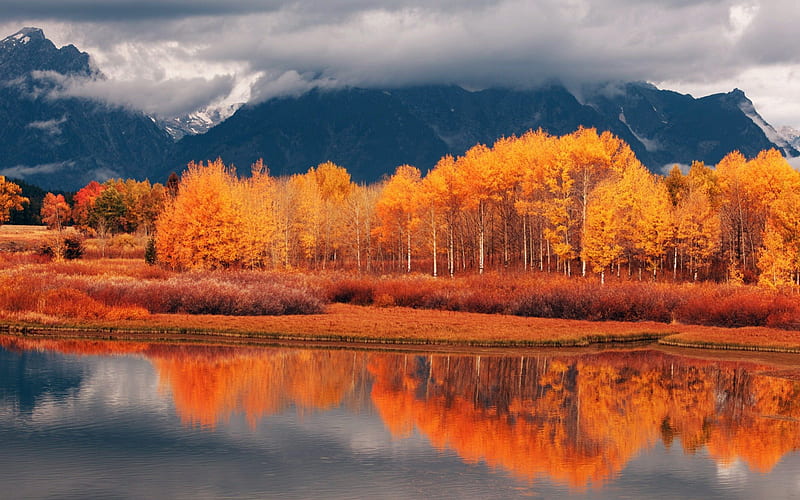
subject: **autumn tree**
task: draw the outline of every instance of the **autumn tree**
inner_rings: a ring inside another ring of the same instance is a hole
[[[528,267],[528,261],[533,265],[534,257],[538,252],[539,269],[544,270],[547,261],[547,270],[550,271],[550,242],[545,237],[545,231],[548,220],[545,215],[550,197],[549,187],[545,180],[546,171],[554,163],[557,150],[558,139],[544,132],[540,130],[523,134],[516,143],[516,150],[515,161],[521,173],[520,180],[520,194],[515,204],[516,211],[522,216],[523,250],[524,269]]]
[[[182,177],[176,198],[167,201],[165,208],[156,221],[156,246],[158,261],[174,268],[204,269],[227,268],[241,263],[241,239],[244,224],[235,195],[236,176],[232,170],[225,166],[221,158],[204,164],[191,162]]]
[[[312,262],[314,267],[326,267],[329,261],[336,261],[339,256],[339,249],[344,245],[344,233],[346,201],[353,186],[348,172],[343,168],[329,161],[309,169],[307,173],[293,176],[287,187],[295,193],[295,210],[294,230],[298,237],[304,257]]]
[[[11,210],[22,210],[25,204],[29,204],[29,199],[21,195],[22,191],[19,185],[7,180],[4,176],[0,175],[0,225],[9,220]]]
[[[393,240],[397,242],[397,256],[399,265],[403,253],[406,257],[406,272],[411,272],[412,254],[412,232],[418,212],[417,199],[417,193],[421,180],[420,171],[415,167],[408,165],[400,165],[387,181],[376,204],[376,213],[381,225],[377,228],[383,240],[388,242]]]
[[[382,186],[378,184],[367,186],[354,184],[345,201],[345,225],[346,231],[352,238],[350,245],[356,259],[356,269],[361,273],[363,269],[368,272],[372,271],[373,250],[372,233],[376,223],[376,207],[377,201],[382,191]]]
[[[69,205],[65,200],[63,194],[54,195],[53,193],[48,192],[44,198],[41,210],[41,217],[43,222],[47,225],[49,229],[61,232],[63,226],[69,219],[71,210]]]
[[[96,181],[91,181],[77,192],[73,197],[73,207],[71,216],[78,229],[88,233],[93,225],[93,213],[95,202],[105,188],[105,186],[100,184]]]
[[[322,218],[322,235],[323,269],[328,261],[336,262],[340,255],[340,251],[345,245],[345,209],[349,195],[354,187],[350,175],[346,169],[331,162],[326,162],[317,166],[313,173],[314,180],[318,187],[318,192],[321,198]]]
[[[792,190],[787,192],[772,204],[763,237],[763,247],[758,254],[758,266],[761,272],[759,283],[773,287],[794,284],[800,285],[800,209],[800,191]]]
[[[232,183],[233,199],[240,214],[241,226],[241,232],[238,236],[240,244],[241,259],[240,264],[247,268],[263,268],[271,262],[271,253],[276,231],[275,213],[273,207],[273,184],[263,160],[259,160],[251,167],[251,177]]]
[[[600,274],[601,283],[605,283],[605,272],[608,267],[619,260],[623,253],[624,249],[622,245],[621,208],[617,203],[618,191],[618,183],[608,181],[593,190],[587,208],[585,231],[581,255],[582,260],[590,264],[593,272]]]
[[[673,260],[673,274],[677,273],[678,253],[688,259],[688,269],[693,281],[698,279],[698,270],[707,269],[720,248],[721,224],[718,210],[716,206],[716,181],[714,172],[700,162],[694,162],[686,176],[681,175],[679,181],[674,169],[665,183],[672,199],[674,209],[675,235],[676,239]]]
[[[761,151],[756,157],[748,161],[740,152],[733,152],[720,161],[716,169],[722,200],[720,210],[723,232],[723,246],[729,260],[741,271],[755,272],[756,268],[756,260],[762,246],[762,239],[770,213],[770,209],[777,201],[791,192],[800,189],[800,174],[790,166],[777,150]]]

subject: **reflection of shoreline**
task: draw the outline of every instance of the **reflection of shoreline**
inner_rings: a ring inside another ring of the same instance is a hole
[[[438,449],[452,449],[465,461],[507,470],[525,481],[545,476],[579,489],[611,482],[635,455],[661,441],[668,447],[679,441],[685,454],[704,449],[723,468],[740,462],[757,471],[768,472],[788,452],[800,449],[800,386],[794,369],[789,378],[778,378],[788,370],[764,363],[689,358],[669,353],[641,350],[612,351],[572,355],[533,351],[513,356],[476,356],[452,354],[392,354],[372,352],[215,347],[156,344],[43,340],[0,336],[0,345],[11,350],[34,349],[76,354],[116,355],[133,354],[149,359],[157,370],[162,389],[171,394],[183,424],[214,427],[237,413],[245,415],[253,427],[261,418],[293,408],[300,413],[337,407],[365,408],[372,403],[394,437],[401,438],[417,429]]]

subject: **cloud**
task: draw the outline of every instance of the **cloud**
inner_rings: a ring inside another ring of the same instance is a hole
[[[223,2],[212,0],[106,0],[99,1],[82,0],[4,0],[0,6],[0,16],[7,18],[29,18],[80,21],[120,21],[180,18],[196,16],[207,16],[241,14],[267,11],[279,7],[281,2],[275,1],[243,0]]]
[[[218,75],[208,79],[199,77],[193,78],[176,78],[156,80],[145,78],[126,80],[116,80],[75,77],[68,77],[52,72],[34,72],[34,78],[48,80],[57,84],[56,88],[48,93],[49,98],[79,97],[95,99],[110,105],[119,106],[142,111],[152,116],[163,117],[177,116],[195,111],[211,102],[226,96],[233,90],[234,78],[230,75]]]
[[[25,165],[18,165],[0,170],[0,175],[12,178],[26,178],[32,175],[51,174],[70,168],[75,165],[73,161],[61,162],[35,165],[31,166]]]
[[[40,130],[50,136],[60,135],[62,131],[60,126],[67,121],[67,116],[65,115],[58,119],[54,119],[43,121],[35,121],[30,123],[25,127]]]
[[[800,54],[792,44],[800,16],[795,0],[335,0],[321,1],[235,0],[223,3],[211,0],[106,0],[11,0],[0,5],[0,14],[12,34],[20,25],[43,24],[48,35],[54,33],[58,43],[72,43],[89,53],[110,82],[85,88],[102,96],[154,91],[172,92],[170,100],[186,101],[170,109],[183,109],[202,98],[224,100],[223,90],[237,88],[235,100],[246,96],[241,82],[253,83],[252,94],[255,99],[302,92],[320,86],[398,86],[416,84],[456,84],[471,88],[494,86],[529,87],[557,78],[569,85],[591,82],[640,80],[677,83],[676,90],[707,89],[720,93],[737,86],[752,94],[747,80],[778,67],[800,73]],[[776,116],[800,127],[800,113],[780,114],[781,104],[791,101],[768,89]],[[134,106],[155,98],[150,93],[148,99],[130,99]],[[197,98],[184,99],[182,94],[188,87]],[[794,75],[790,85],[800,88]]]

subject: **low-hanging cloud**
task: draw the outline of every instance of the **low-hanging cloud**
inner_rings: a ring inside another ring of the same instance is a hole
[[[159,80],[143,79],[119,80],[67,77],[51,72],[36,72],[35,77],[57,83],[56,87],[48,93],[48,98],[78,97],[96,99],[111,105],[142,111],[152,116],[161,117],[179,116],[196,110],[229,94],[233,88],[234,80],[233,75],[219,75],[209,79],[199,77],[193,78],[178,78]]]
[[[67,120],[67,116],[63,115],[61,118],[48,120],[30,122],[26,127],[29,128],[38,130],[50,136],[60,135],[62,132],[61,127]]]
[[[728,92],[728,85],[758,71],[800,69],[800,52],[791,44],[800,15],[796,0],[334,0],[323,1],[235,0],[226,3],[209,0],[104,0],[13,0],[0,5],[0,16],[23,23],[48,22],[63,43],[72,43],[89,52],[110,81],[84,85],[78,92],[93,93],[116,102],[131,94],[142,93],[142,98],[127,97],[129,105],[166,115],[208,99],[208,103],[245,82],[253,82],[252,99],[259,100],[303,92],[316,87],[345,86],[398,86],[418,84],[454,84],[476,89],[491,86],[528,87],[556,79],[574,87],[582,83],[615,80],[639,80],[674,83],[685,89],[713,88]],[[763,87],[764,96],[784,94],[785,103],[796,98],[797,81],[792,79],[787,85]],[[169,99],[159,99],[154,92],[170,93]],[[737,84],[756,100],[743,81]]]

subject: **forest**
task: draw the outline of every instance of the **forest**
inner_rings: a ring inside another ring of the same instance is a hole
[[[745,282],[776,288],[800,284],[800,174],[774,149],[748,159],[734,150],[712,168],[697,161],[687,168],[675,165],[667,176],[651,173],[638,160],[628,145],[611,133],[582,128],[561,137],[540,130],[500,139],[490,146],[478,144],[459,157],[445,156],[425,176],[414,166],[404,165],[378,183],[363,185],[352,182],[346,168],[327,162],[290,177],[272,177],[262,160],[251,166],[250,176],[240,176],[220,159],[190,164],[180,178],[174,174],[165,185],[122,179],[90,183],[73,196],[71,205],[62,195],[47,194],[41,210],[42,220],[56,230],[68,224],[105,242],[129,233],[150,239],[148,260],[174,270],[198,269],[341,270],[367,274],[424,273],[435,276],[504,271],[531,271],[627,280]],[[6,218],[14,202],[4,204]]]

